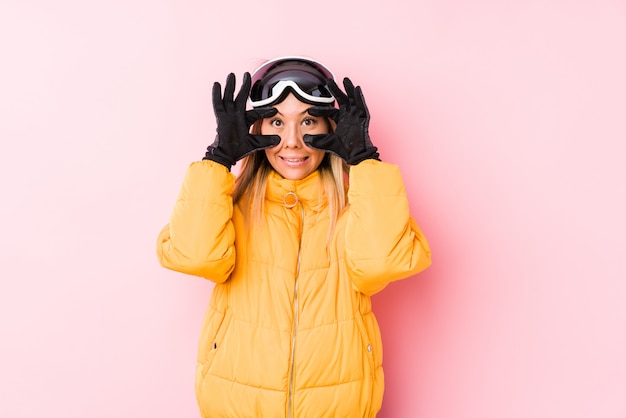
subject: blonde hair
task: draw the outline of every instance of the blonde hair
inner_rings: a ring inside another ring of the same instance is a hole
[[[240,172],[236,180],[232,197],[235,204],[239,205],[247,224],[251,226],[263,219],[268,177],[274,170],[267,158],[264,151],[258,151],[242,159]],[[329,205],[330,221],[328,237],[334,228],[338,218],[347,205],[347,186],[348,166],[340,157],[327,152],[318,168],[320,181]],[[261,121],[257,121],[251,128],[252,134],[260,134]],[[328,120],[329,129],[334,130],[334,123]]]

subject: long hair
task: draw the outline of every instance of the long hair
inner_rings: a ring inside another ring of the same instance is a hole
[[[233,194],[233,202],[239,206],[249,227],[263,220],[268,177],[274,170],[267,158],[264,151],[258,151],[242,159],[240,172],[235,182]],[[328,237],[334,228],[338,218],[347,205],[347,182],[348,168],[346,163],[339,157],[327,152],[318,169],[321,184],[328,202],[330,214],[330,223]],[[251,134],[260,134],[262,121],[258,120],[251,128]],[[327,120],[330,130],[334,130],[334,121]]]

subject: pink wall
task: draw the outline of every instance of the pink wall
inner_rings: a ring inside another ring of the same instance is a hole
[[[210,103],[210,85],[232,71],[241,74],[262,58],[295,53],[316,57],[363,86],[373,117],[371,131],[384,159],[402,166],[414,214],[432,243],[435,265],[419,277],[391,285],[373,301],[384,333],[387,388],[382,417],[459,418],[626,418],[626,269],[625,265],[626,161],[626,4],[622,1],[386,1],[383,7],[353,0],[293,6],[293,1],[246,2],[180,1],[2,1],[0,8],[0,172],[3,230],[0,257],[0,417],[196,417],[193,385],[196,340],[211,286],[208,282],[160,269],[155,256],[155,236],[168,218],[187,164],[201,157],[216,128]]]

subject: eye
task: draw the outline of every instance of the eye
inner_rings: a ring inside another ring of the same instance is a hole
[[[281,127],[283,124],[281,120],[279,119],[271,119],[270,121],[270,125],[275,128]]]
[[[318,123],[317,119],[313,118],[305,118],[302,122],[303,125],[306,126],[313,126]]]

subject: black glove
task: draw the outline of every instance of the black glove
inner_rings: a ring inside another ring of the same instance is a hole
[[[277,113],[277,108],[267,107],[246,111],[246,103],[251,87],[251,79],[250,74],[245,72],[241,89],[233,101],[235,86],[235,75],[231,72],[227,78],[222,99],[221,86],[217,81],[213,84],[212,97],[214,110],[217,121],[217,134],[214,142],[208,147],[204,158],[220,163],[229,169],[239,160],[245,156],[259,150],[275,146],[280,143],[280,137],[276,135],[250,135],[250,127],[257,120],[273,116]]]
[[[332,118],[336,123],[336,130],[332,133],[321,135],[304,135],[304,141],[309,147],[326,151],[336,154],[349,164],[355,165],[367,159],[380,159],[376,148],[371,142],[368,131],[370,117],[360,86],[355,87],[348,78],[344,78],[345,95],[332,79],[328,79],[328,87],[337,101],[339,108],[317,106],[308,109],[308,113],[313,116]]]

